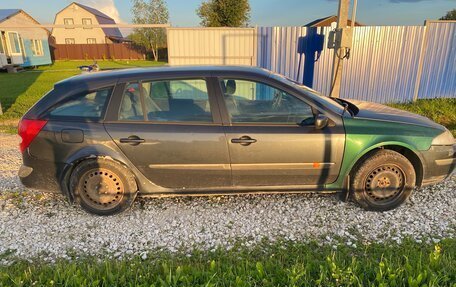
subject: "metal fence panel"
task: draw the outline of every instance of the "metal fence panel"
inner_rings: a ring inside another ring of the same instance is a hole
[[[349,61],[344,60],[344,65],[341,92],[341,97],[378,102],[399,102],[412,101],[414,92],[420,49],[420,44],[424,31],[424,27],[408,26],[386,26],[382,27],[354,27],[354,43]],[[291,27],[276,27],[272,28],[259,28],[258,33],[263,41],[259,43],[259,49],[269,51],[269,58],[266,53],[258,53],[258,65],[264,67],[305,84],[326,95],[330,95],[333,50],[327,49],[328,36],[331,27],[319,28]],[[263,49],[267,41],[271,48]]]
[[[405,102],[413,100],[414,90],[415,84],[417,80],[417,74],[420,51],[420,46],[421,40],[424,35],[424,28],[415,26],[386,26],[382,27],[356,27],[354,33],[354,38],[351,57],[344,65],[342,82],[341,97],[385,103],[390,102]]]
[[[430,22],[427,27],[427,39],[425,43],[426,50],[424,55],[423,68],[419,91],[418,98],[452,98],[456,97],[456,22]]]
[[[168,60],[171,65],[189,65],[194,64],[203,65],[207,64],[218,65],[256,65],[256,55],[257,51],[256,42],[256,29],[252,28],[168,28]]]

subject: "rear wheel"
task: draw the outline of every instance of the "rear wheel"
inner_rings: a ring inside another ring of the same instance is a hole
[[[403,203],[411,194],[415,185],[416,177],[414,167],[406,157],[392,150],[379,150],[373,152],[355,167],[355,171],[352,178],[351,187],[351,192],[352,198],[366,210],[383,211],[394,209]]]
[[[74,196],[75,200],[79,203],[82,208],[91,213],[99,215],[110,215],[119,213],[130,207],[137,193],[137,188],[134,176],[127,168],[115,162],[104,159],[90,159],[82,162],[76,167],[71,176],[70,181],[70,189]]]

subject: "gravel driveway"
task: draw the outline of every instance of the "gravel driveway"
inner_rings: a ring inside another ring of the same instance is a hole
[[[456,177],[434,187],[417,190],[408,203],[396,210],[382,213],[366,212],[354,204],[340,202],[333,196],[295,195],[264,195],[161,199],[139,199],[132,209],[120,215],[109,217],[99,217],[88,214],[76,207],[69,205],[60,194],[44,193],[28,190],[21,186],[16,174],[21,161],[17,146],[19,141],[16,136],[0,134],[0,263],[6,264],[13,258],[41,258],[51,261],[58,257],[68,258],[72,254],[108,254],[117,257],[133,254],[146,256],[148,250],[163,249],[175,251],[181,248],[188,251],[192,248],[211,249],[217,246],[230,247],[237,239],[247,245],[255,244],[262,239],[307,240],[316,239],[331,245],[344,244],[355,246],[360,241],[369,242],[389,240],[400,241],[405,237],[427,241],[432,240],[436,242],[442,238],[456,236]]]

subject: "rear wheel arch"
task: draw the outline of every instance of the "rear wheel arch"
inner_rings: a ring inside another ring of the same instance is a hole
[[[422,161],[418,154],[414,151],[412,147],[403,144],[395,143],[381,143],[370,148],[364,151],[361,156],[358,157],[353,163],[350,168],[349,173],[351,177],[355,171],[356,173],[356,167],[373,153],[381,149],[390,150],[397,152],[407,158],[413,166],[416,174],[416,186],[420,187],[422,183],[424,170]]]
[[[110,161],[114,163],[118,164],[129,170],[132,174],[135,180],[136,187],[137,191],[139,188],[137,176],[135,174],[130,168],[127,163],[115,157],[108,155],[98,155],[96,156],[92,154],[85,154],[74,157],[69,160],[67,165],[66,165],[61,178],[60,183],[63,193],[68,197],[71,202],[74,202],[74,197],[70,189],[70,182],[71,176],[76,168],[78,166],[82,163],[89,160],[103,160]]]

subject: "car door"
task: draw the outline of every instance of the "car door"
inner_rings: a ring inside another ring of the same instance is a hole
[[[226,124],[225,131],[230,154],[233,182],[234,186],[319,186],[333,182],[337,179],[343,156],[345,138],[344,129],[340,120],[330,121],[329,126],[320,130],[316,129],[313,123],[315,114],[323,112],[317,110],[300,98],[284,91],[268,83],[245,79],[224,77],[219,79],[219,98],[222,105]]]
[[[162,187],[177,189],[198,189],[212,187],[226,187],[231,185],[231,175],[229,161],[228,149],[216,99],[212,95],[214,90],[205,78],[181,78],[175,79],[156,80],[126,83],[118,108],[117,121],[105,121],[105,127],[115,142],[137,168],[153,183]]]

